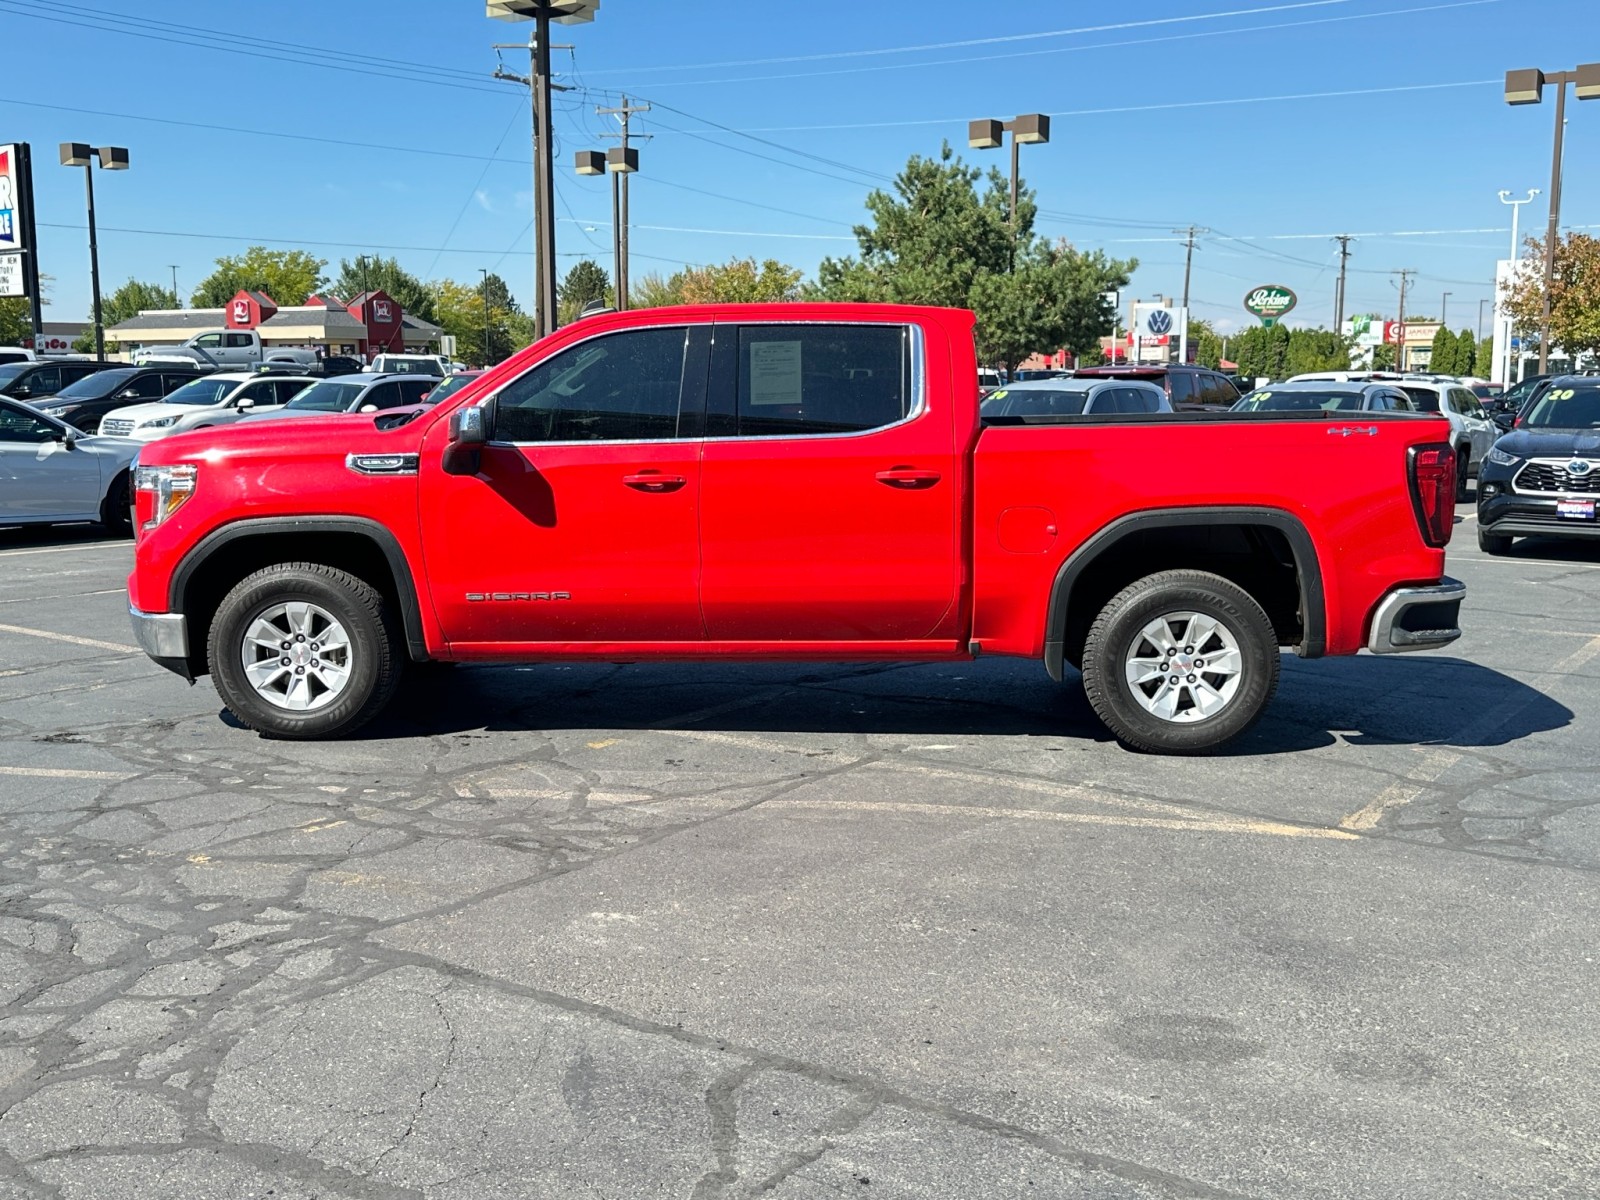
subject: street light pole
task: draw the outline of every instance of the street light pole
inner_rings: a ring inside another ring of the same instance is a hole
[[[1549,211],[1546,236],[1544,278],[1540,338],[1540,373],[1548,372],[1549,333],[1561,199],[1566,93],[1568,84],[1573,84],[1580,100],[1600,98],[1600,63],[1582,65],[1571,71],[1545,73],[1537,69],[1509,70],[1505,80],[1505,100],[1512,105],[1536,104],[1542,101],[1545,82],[1556,84],[1557,92]]]
[[[1003,144],[1005,132],[1011,134],[1008,223],[1011,232],[1013,265],[1018,227],[1017,211],[1019,200],[1019,143],[1039,144],[1048,143],[1050,136],[1050,118],[1042,114],[1026,114],[1006,122],[990,119],[969,121],[969,146],[973,148],[998,148]]]
[[[1509,200],[1510,190],[1499,191],[1500,202],[1513,208],[1511,232],[1510,260],[1514,271],[1520,256],[1519,233],[1520,207],[1530,202],[1543,192],[1539,189],[1530,189],[1525,200]],[[1508,312],[1503,319],[1503,340],[1504,350],[1502,382],[1509,387],[1512,382],[1511,375],[1512,347],[1511,342],[1516,328]],[[1497,308],[1503,306],[1497,296]]]
[[[67,142],[59,145],[60,163],[65,166],[82,166],[85,171],[88,228],[91,263],[91,277],[96,359],[104,359],[104,325],[98,263],[97,235],[92,177],[92,164],[97,157],[103,170],[127,170],[129,159],[128,150],[120,147],[93,147],[86,144]]]
[[[483,366],[487,369],[492,363],[490,320],[490,315],[487,284],[488,268],[479,268],[483,277],[481,291],[484,325]]]

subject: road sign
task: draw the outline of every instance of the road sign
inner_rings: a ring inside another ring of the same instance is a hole
[[[24,260],[21,254],[0,254],[0,297],[18,297],[26,294]]]
[[[1520,349],[1521,345],[1521,338],[1513,336],[1510,341],[1510,345],[1512,349]]]

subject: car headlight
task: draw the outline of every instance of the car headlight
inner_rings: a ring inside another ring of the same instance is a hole
[[[1521,461],[1521,457],[1502,450],[1497,446],[1493,446],[1487,454],[1487,461],[1494,464],[1504,466],[1513,466]]]
[[[145,421],[139,424],[141,428],[165,428],[173,425],[180,419],[176,416],[169,416],[161,418]]]
[[[172,515],[193,494],[196,485],[197,469],[192,465],[172,466],[138,466],[135,472],[135,504],[143,518],[141,528],[146,530],[153,529]],[[150,509],[146,514],[144,498],[147,493],[151,499]]]

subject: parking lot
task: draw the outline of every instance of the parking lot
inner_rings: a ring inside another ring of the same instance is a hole
[[[207,680],[190,689],[132,648],[122,587],[132,548],[84,529],[0,534],[0,884],[0,1197],[433,1197],[1334,1197],[1591,1196],[1600,1173],[1600,1036],[1591,1017],[1600,926],[1600,547],[1524,542],[1502,560],[1479,554],[1464,504],[1448,569],[1470,585],[1463,639],[1444,654],[1304,662],[1290,658],[1269,717],[1224,756],[1191,760],[1138,757],[1108,740],[1076,685],[1055,686],[1037,664],[993,659],[957,666],[540,666],[431,670],[357,740],[324,745],[266,741],[230,722]]]

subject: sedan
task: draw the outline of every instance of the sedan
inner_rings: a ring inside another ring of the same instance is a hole
[[[128,472],[139,445],[131,440],[92,436],[19,403],[0,399],[0,525],[37,524],[98,521],[113,533],[125,534],[131,531]]]

